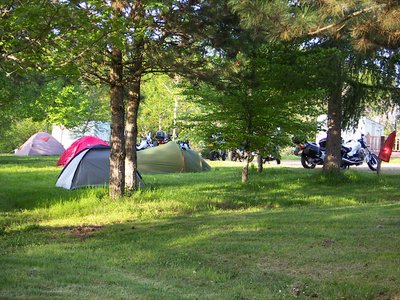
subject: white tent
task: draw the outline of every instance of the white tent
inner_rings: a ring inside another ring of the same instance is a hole
[[[15,155],[20,156],[36,156],[57,155],[61,155],[65,150],[63,146],[53,137],[49,134],[45,132],[38,132],[30,137],[25,143],[15,150]]]
[[[106,146],[95,146],[90,148],[85,149],[78,154],[65,166],[60,174],[56,183],[56,187],[61,187],[67,189],[74,189],[82,187],[95,186],[105,186],[109,184],[110,165],[109,160],[110,152],[110,148]],[[137,174],[140,188],[144,186],[141,176]]]

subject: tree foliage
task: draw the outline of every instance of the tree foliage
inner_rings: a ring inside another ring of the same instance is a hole
[[[328,50],[327,64],[331,69],[331,75],[322,78],[326,80],[322,87],[327,88],[328,118],[328,132],[327,155],[324,166],[324,170],[339,171],[340,163],[341,126],[349,124],[358,118],[368,102],[376,99],[377,91],[382,95],[398,94],[394,78],[398,77],[398,51],[400,32],[400,26],[395,16],[399,15],[400,7],[398,1],[288,1],[278,0],[266,2],[260,1],[241,1],[231,0],[230,2],[235,11],[241,16],[243,25],[253,29],[260,35],[271,39],[294,40],[303,40],[313,48],[318,47]]]
[[[194,85],[191,95],[202,107],[202,113],[192,120],[193,128],[206,139],[216,134],[221,134],[228,148],[243,148],[245,152],[258,151],[267,153],[277,146],[286,146],[291,144],[292,135],[301,136],[316,130],[315,116],[320,112],[315,107],[324,91],[317,89],[311,81],[310,74],[305,73],[305,65],[311,62],[315,57],[308,57],[296,47],[268,44],[250,50],[246,53],[240,52],[234,60],[221,60],[225,73],[216,79],[211,77],[209,81]],[[243,181],[247,181],[248,161],[244,169]]]
[[[185,114],[193,109],[194,104],[189,102],[186,98],[182,96],[183,91],[180,85],[181,79],[178,77],[172,78],[166,75],[152,75],[144,78],[142,89],[142,99],[138,118],[139,134],[145,135],[150,132],[155,133],[158,129],[173,134],[175,128],[178,136],[183,130],[182,125],[185,121]]]
[[[0,125],[1,129],[0,134],[0,139],[6,138],[8,130],[22,120],[28,118],[32,118],[35,120],[44,120],[34,107],[33,103],[40,93],[42,86],[43,77],[34,73],[16,74],[18,73],[11,74],[7,74],[4,70],[0,69]]]
[[[76,84],[67,83],[62,79],[48,82],[42,90],[40,95],[33,103],[34,107],[42,112],[43,118],[50,124],[62,125],[67,128],[71,128],[86,124],[91,121],[95,121],[106,122],[110,121],[109,105],[107,97],[107,91],[100,87],[96,86],[87,86]]]
[[[349,35],[355,49],[364,51],[368,49],[383,46],[394,49],[398,49],[400,44],[400,26],[398,19],[400,12],[400,5],[398,1],[387,1],[371,0],[355,1],[351,0],[341,1],[295,1],[275,0],[266,2],[262,0],[229,0],[230,4],[241,17],[243,24],[258,29],[260,33],[271,38],[277,38],[283,40],[291,40],[301,37],[332,37],[339,39]]]

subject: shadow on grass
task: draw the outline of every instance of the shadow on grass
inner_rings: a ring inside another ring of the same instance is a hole
[[[200,295],[207,299],[249,299],[275,295],[274,299],[295,299],[292,286],[301,284],[303,298],[335,299],[338,295],[354,299],[371,298],[383,290],[387,293],[395,293],[399,282],[397,277],[398,244],[397,225],[390,223],[393,217],[398,219],[399,205],[384,206],[368,205],[367,207],[329,208],[310,210],[279,210],[256,212],[233,212],[215,215],[191,216],[179,216],[160,220],[130,222],[101,226],[31,227],[9,238],[3,250],[4,255],[0,263],[18,277],[9,275],[3,285],[3,293],[15,286],[14,277],[19,279],[17,294],[30,287],[31,279],[47,281],[49,286],[64,286],[85,287],[91,298],[125,298],[129,295],[149,299],[174,299],[178,298],[195,299]],[[63,298],[75,298],[81,289],[63,289]],[[108,288],[99,290],[100,285]]]

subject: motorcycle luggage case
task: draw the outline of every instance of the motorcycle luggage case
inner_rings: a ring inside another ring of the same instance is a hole
[[[319,156],[320,154],[320,149],[317,145],[313,144],[310,144],[304,149],[303,153],[308,156],[312,157]]]

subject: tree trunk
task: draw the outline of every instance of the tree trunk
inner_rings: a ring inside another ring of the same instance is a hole
[[[332,66],[331,70],[335,72],[330,89],[330,93],[328,101],[327,127],[328,127],[327,135],[326,156],[323,167],[323,171],[334,172],[339,172],[341,163],[341,138],[342,116],[342,109],[343,111],[342,102],[343,102],[342,95],[343,83],[342,64],[338,55],[333,55],[331,62]]]
[[[262,173],[263,169],[263,165],[262,156],[260,152],[258,152],[257,157],[257,171],[258,173]]]
[[[136,147],[138,131],[137,121],[139,105],[140,101],[140,85],[141,77],[132,80],[129,91],[129,95],[127,107],[126,135],[126,159],[125,163],[126,181],[126,188],[130,191],[134,191],[138,189],[137,172],[137,158]]]
[[[124,107],[122,73],[122,53],[119,49],[114,47],[112,51],[111,70],[110,75],[111,79],[110,94],[111,118],[111,144],[110,167],[110,173],[109,194],[111,198],[118,198],[124,194],[125,178],[124,170],[125,150],[124,123]]]
[[[122,53],[120,49],[114,46],[112,48],[112,56],[110,64],[110,96],[111,118],[111,143],[110,166],[110,171],[109,194],[111,198],[115,199],[122,196],[124,194],[125,184],[125,155],[124,118],[125,114],[124,107],[124,97],[123,70]],[[112,1],[112,7],[116,18],[121,15],[123,6],[121,0]]]
[[[126,134],[127,141],[126,142],[126,151],[127,155],[125,163],[126,173],[126,189],[132,192],[135,191],[139,188],[137,177],[137,158],[136,147],[138,131],[137,120],[140,101],[140,94],[143,58],[144,44],[144,34],[141,30],[134,34],[134,46],[130,54],[131,58],[131,67],[129,79],[129,95],[127,107]],[[140,28],[140,23],[143,19],[145,14],[143,4],[141,0],[136,0],[134,4],[132,17],[135,24]]]
[[[249,166],[251,153],[250,151],[246,151],[247,156],[246,157],[244,160],[244,165],[242,171],[242,183],[246,183],[248,181],[249,173]]]

